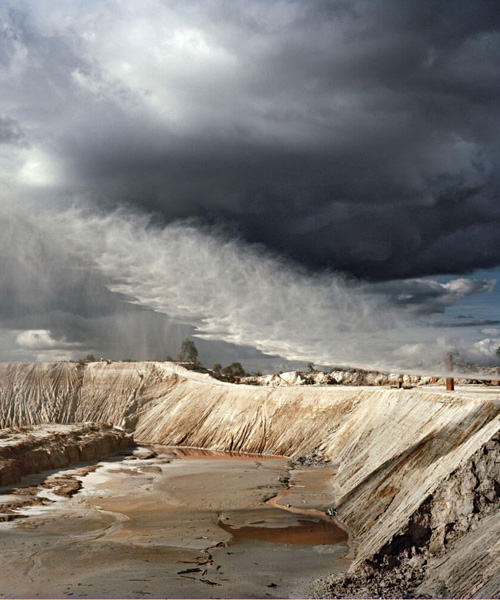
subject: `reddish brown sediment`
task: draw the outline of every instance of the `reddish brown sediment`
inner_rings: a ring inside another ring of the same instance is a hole
[[[299,518],[297,524],[284,527],[276,527],[272,528],[268,526],[255,524],[236,528],[222,522],[218,525],[231,535],[232,539],[227,545],[229,546],[241,543],[242,539],[250,539],[269,542],[309,546],[324,545],[332,545],[347,541],[347,534],[332,522],[327,522],[323,520],[315,521],[303,519]]]
[[[75,597],[207,597],[206,587],[213,586],[220,597],[286,597],[304,588],[311,575],[326,575],[347,551],[341,532],[312,517],[298,517],[268,506],[263,500],[283,488],[289,461],[283,458],[255,456],[235,457],[210,456],[204,451],[197,458],[193,451],[188,458],[173,455],[176,449],[167,449],[165,455],[159,447],[155,455],[135,450],[136,460],[116,459],[101,462],[98,469],[84,477],[77,476],[83,485],[80,493],[63,500],[53,498],[47,505],[22,510],[25,518],[3,525],[1,554],[3,562],[2,594],[12,597]],[[257,536],[234,538],[252,528]],[[315,502],[315,491],[307,496],[308,502]],[[327,482],[321,477],[317,489]]]

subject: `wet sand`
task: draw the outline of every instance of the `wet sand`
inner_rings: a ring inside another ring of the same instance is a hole
[[[285,458],[227,454],[160,448],[157,456],[146,459],[147,453],[138,452],[138,457],[103,461],[97,470],[81,476],[82,488],[71,498],[49,497],[51,504],[21,509],[26,518],[0,524],[0,554],[2,561],[0,597],[33,598],[161,598],[229,598],[306,597],[311,579],[346,569],[347,535],[320,511],[328,504],[331,470],[327,467],[301,469],[291,473],[291,490],[287,490],[288,462]]]

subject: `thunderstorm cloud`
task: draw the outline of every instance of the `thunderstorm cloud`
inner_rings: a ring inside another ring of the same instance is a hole
[[[120,357],[119,351],[143,358],[162,358],[175,350],[184,335],[197,334],[208,361],[233,352],[256,362],[271,354],[290,359],[396,365],[400,357],[429,356],[435,363],[451,344],[493,361],[496,337],[484,338],[479,324],[499,318],[495,280],[500,264],[500,6],[496,1],[439,3],[434,1],[356,0],[350,2],[321,0],[172,1],[5,0],[0,7],[0,214],[2,263],[0,267],[0,359],[34,357],[34,331],[49,344],[59,339],[61,351],[76,356],[80,349]],[[462,310],[471,316],[461,338],[452,333]],[[434,314],[448,318],[437,327]]]

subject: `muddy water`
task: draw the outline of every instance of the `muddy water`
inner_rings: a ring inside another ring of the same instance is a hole
[[[73,498],[60,500],[53,497],[47,506],[25,509],[26,518],[0,524],[0,557],[2,561],[0,597],[35,598],[127,598],[229,598],[306,597],[310,579],[347,568],[347,535],[321,512],[328,504],[332,473],[328,467],[291,471],[291,488],[287,489],[288,461],[284,458],[226,454],[157,447],[158,455],[147,459],[145,454],[102,462],[98,469],[82,478],[83,487]]]

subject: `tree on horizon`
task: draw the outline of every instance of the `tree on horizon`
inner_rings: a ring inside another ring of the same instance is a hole
[[[179,362],[190,362],[198,365],[198,351],[193,341],[188,338],[183,340],[181,345],[181,349],[178,354],[177,358]]]

